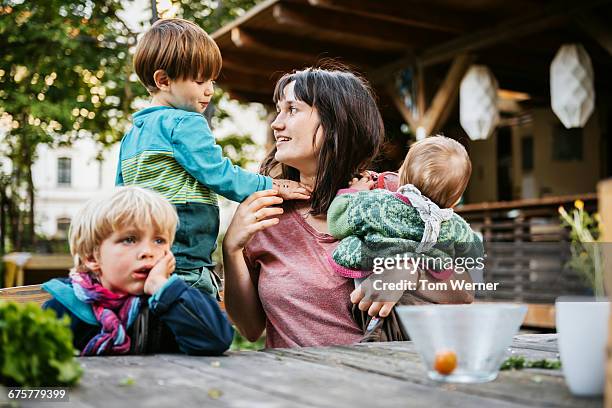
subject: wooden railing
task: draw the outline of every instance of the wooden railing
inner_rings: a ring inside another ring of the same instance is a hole
[[[491,203],[471,204],[457,208],[457,212],[468,221],[474,230],[482,233],[484,239],[486,255],[484,278],[486,282],[500,282],[497,291],[477,292],[476,298],[482,300],[500,300],[552,304],[556,297],[563,295],[586,294],[588,290],[580,276],[565,265],[571,256],[569,249],[569,233],[560,223],[558,209],[562,205],[569,211],[574,205],[575,200],[583,200],[587,212],[597,211],[597,194],[581,195]]]

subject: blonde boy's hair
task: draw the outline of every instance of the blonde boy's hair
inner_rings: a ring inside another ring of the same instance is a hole
[[[158,70],[164,70],[171,79],[182,80],[203,80],[216,79],[220,73],[222,62],[220,51],[214,40],[198,25],[183,19],[174,18],[157,20],[138,42],[134,58],[134,68],[140,80],[150,93],[159,91],[152,75]]]
[[[102,242],[106,239],[115,231],[132,226],[138,228],[151,224],[156,232],[168,234],[169,244],[173,242],[178,221],[178,217],[175,208],[170,202],[154,191],[134,186],[119,187],[109,196],[102,196],[89,200],[79,212],[71,224],[69,234],[70,249],[75,262],[75,268],[79,271],[83,271],[85,259],[95,254]]]
[[[446,208],[452,207],[460,199],[466,188],[472,172],[472,165],[466,150],[462,144],[453,139],[438,135],[426,138],[413,144],[409,150],[399,173],[400,185],[412,184],[416,187],[426,196],[441,207]]]

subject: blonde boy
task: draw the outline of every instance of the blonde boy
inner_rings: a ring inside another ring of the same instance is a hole
[[[174,351],[196,354],[220,354],[228,348],[232,339],[232,330],[226,318],[213,299],[186,285],[183,281],[172,275],[175,265],[171,247],[178,218],[172,205],[156,192],[133,186],[119,188],[111,195],[90,200],[76,216],[70,228],[70,248],[76,265],[68,279],[53,279],[42,286],[54,297],[43,306],[54,310],[60,315],[70,315],[75,345],[85,355],[95,355]],[[147,299],[141,295],[152,296]]]
[[[175,205],[180,222],[172,250],[176,258],[176,274],[189,284],[210,295],[216,295],[218,290],[213,273],[212,253],[215,249],[219,226],[219,212],[216,193],[239,203],[256,191],[275,188],[284,199],[309,198],[307,190],[294,181],[278,180],[246,171],[232,164],[216,143],[207,122],[202,114],[209,104],[213,95],[213,80],[217,78],[221,69],[221,54],[215,42],[196,24],[180,19],[158,20],[139,41],[134,58],[135,72],[152,97],[151,106],[133,114],[133,126],[122,139],[116,185],[138,185],[156,190]]]

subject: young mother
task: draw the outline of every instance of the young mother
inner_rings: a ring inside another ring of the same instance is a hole
[[[262,173],[297,181],[312,188],[310,201],[285,202],[272,191],[261,191],[252,195],[239,206],[224,239],[223,248],[225,279],[225,303],[227,312],[242,334],[254,342],[266,328],[266,347],[289,347],[357,343],[363,332],[352,319],[350,295],[354,288],[353,281],[333,273],[326,256],[337,246],[337,241],[327,233],[326,212],[338,190],[347,187],[350,180],[367,169],[378,150],[384,135],[383,123],[371,91],[365,82],[350,72],[310,68],[283,76],[277,83],[274,96],[278,114],[272,125],[277,145],[262,165]],[[360,308],[367,310],[371,302],[360,303]]]

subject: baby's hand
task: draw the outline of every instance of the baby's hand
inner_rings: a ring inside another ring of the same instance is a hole
[[[166,283],[169,277],[175,269],[176,263],[174,256],[169,250],[155,265],[151,270],[145,282],[144,289],[145,294],[152,295]]]
[[[367,311],[368,315],[372,316],[387,317],[391,311],[398,301],[385,302],[368,300],[365,298],[365,294],[360,285],[351,293],[350,297],[352,304],[357,304],[359,309],[363,311]]]
[[[365,175],[360,178],[361,179],[355,178],[353,178],[349,183],[350,188],[361,191],[365,191],[370,190],[374,187],[375,183],[370,177],[369,175]]]
[[[310,198],[311,189],[308,187],[298,182],[290,180],[282,179],[274,179],[273,182],[273,188],[279,192],[279,196],[285,200],[289,200],[300,199],[306,200]]]

